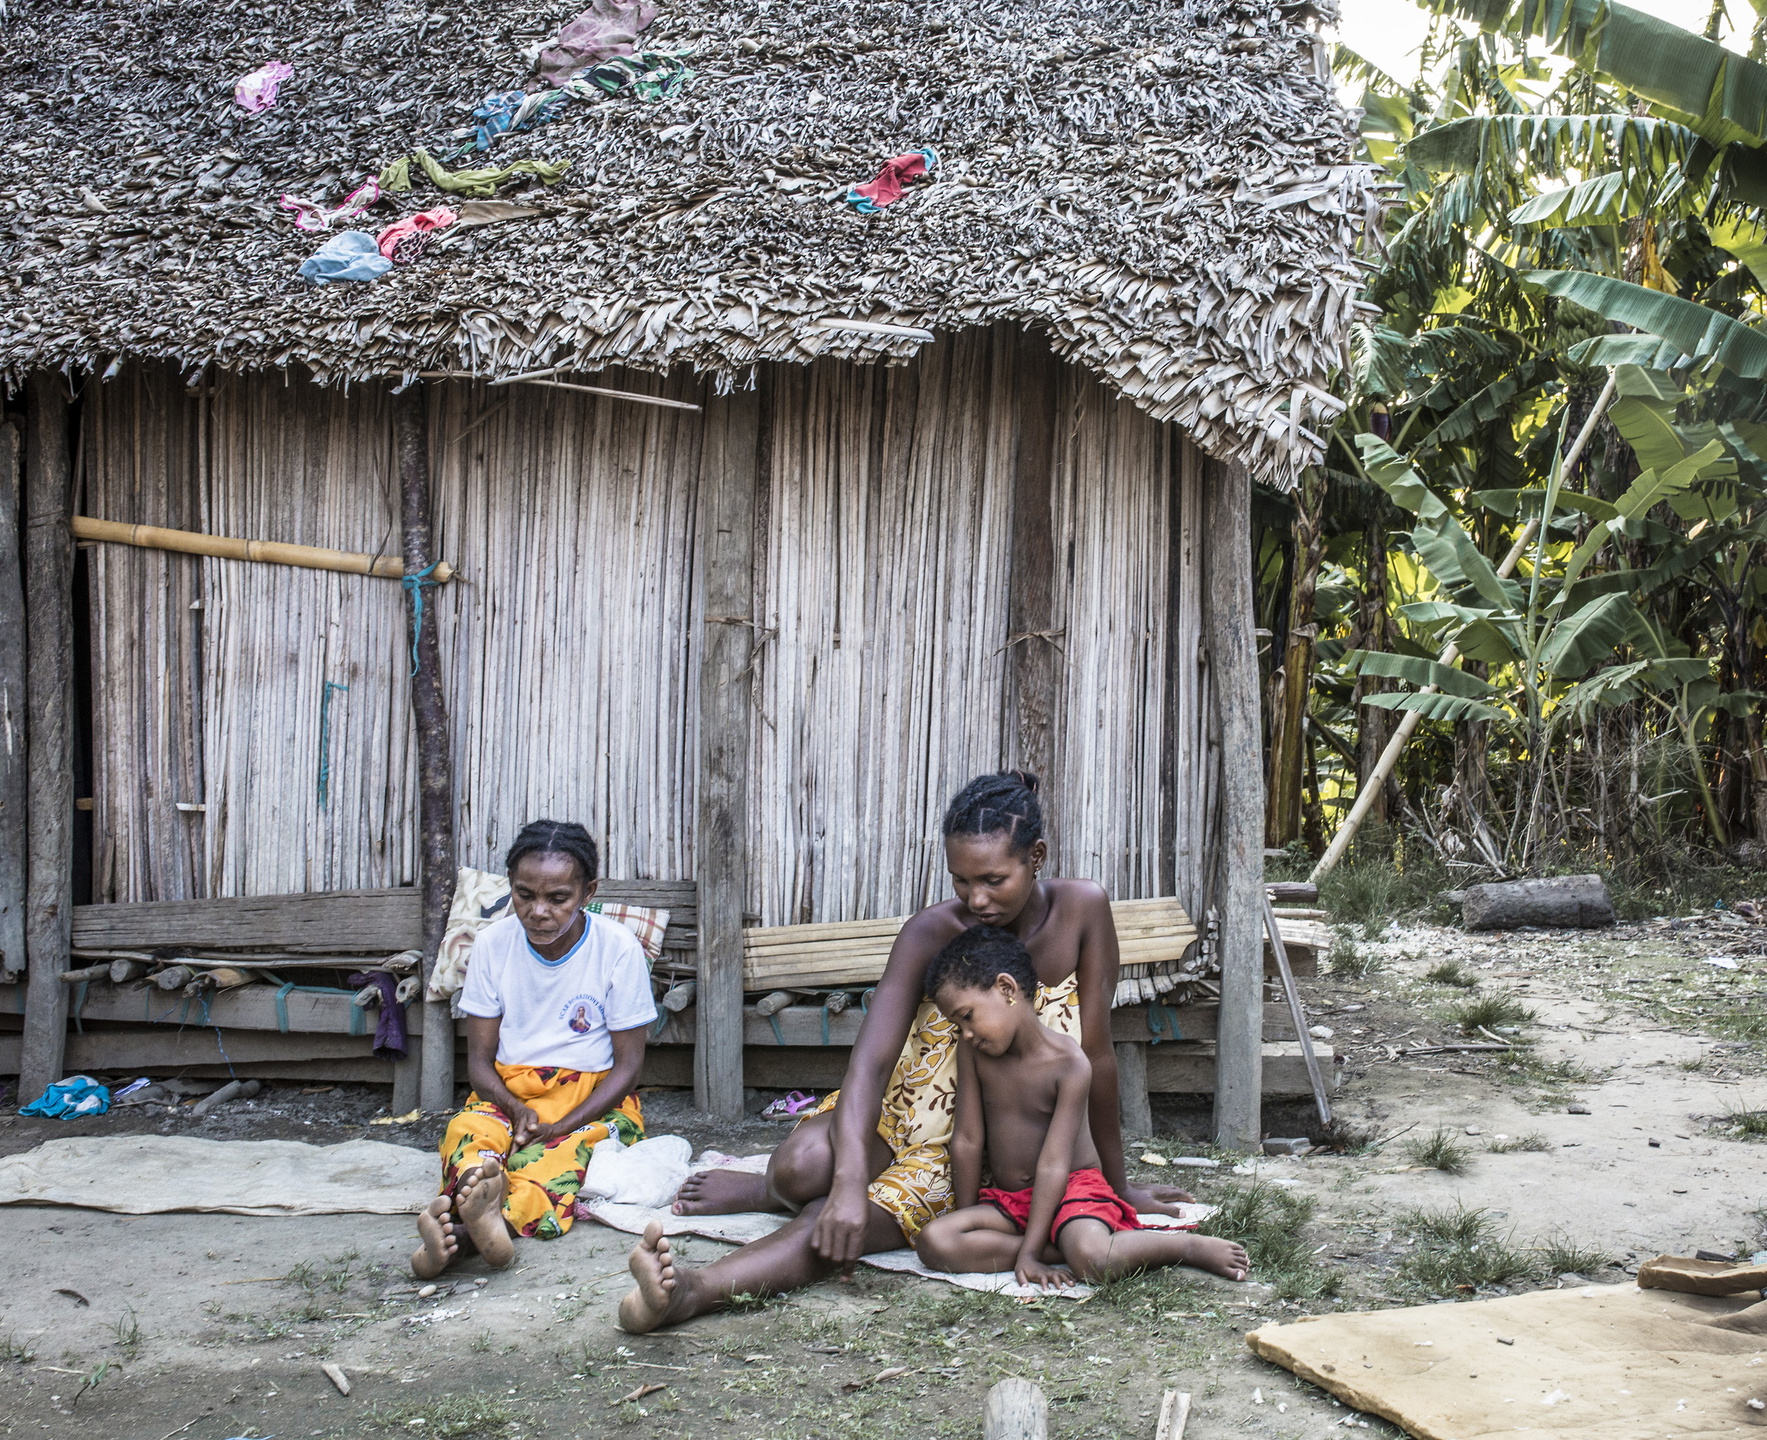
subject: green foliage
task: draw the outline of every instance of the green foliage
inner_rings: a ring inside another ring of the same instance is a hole
[[[1444,1129],[1439,1127],[1427,1135],[1408,1140],[1404,1148],[1414,1163],[1452,1175],[1464,1174],[1470,1167],[1471,1152],[1469,1148]]]
[[[1474,1035],[1483,1030],[1493,1030],[1498,1026],[1516,1027],[1533,1021],[1536,1017],[1535,1012],[1510,995],[1503,993],[1489,993],[1451,1005],[1446,1014],[1447,1020],[1465,1034]]]
[[[1313,704],[1320,805],[1342,817],[1356,788],[1355,730],[1417,724],[1398,776],[1405,802],[1396,818],[1465,883],[1468,870],[1539,871],[1573,852],[1607,870],[1655,874],[1664,854],[1699,863],[1698,839],[1716,848],[1767,827],[1767,758],[1759,714],[1767,686],[1767,250],[1767,66],[1678,26],[1606,0],[1419,0],[1437,16],[1418,77],[1406,84],[1345,53],[1339,71],[1367,83],[1361,139],[1395,191],[1367,294],[1383,312],[1356,325],[1339,394],[1348,404],[1328,439],[1325,565],[1316,590],[1319,642]],[[1333,915],[1379,933],[1380,882],[1368,875],[1349,882]],[[1612,401],[1573,467],[1562,459],[1604,391]],[[1542,46],[1572,61],[1571,68],[1541,64]]]
[[[1402,1279],[1428,1293],[1443,1295],[1524,1279],[1534,1271],[1535,1262],[1505,1234],[1499,1234],[1496,1219],[1483,1209],[1468,1209],[1458,1203],[1451,1209],[1405,1211],[1398,1219],[1399,1228],[1410,1231],[1415,1247],[1399,1266]]]

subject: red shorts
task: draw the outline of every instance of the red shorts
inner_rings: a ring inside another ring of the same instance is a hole
[[[1112,1232],[1144,1228],[1133,1208],[1114,1191],[1099,1169],[1094,1167],[1072,1172],[1051,1224],[1051,1239],[1055,1240],[1066,1223],[1081,1218],[1093,1218],[1104,1222]],[[978,1201],[996,1206],[1023,1234],[1032,1206],[1033,1190],[1006,1191],[990,1187],[979,1190]]]

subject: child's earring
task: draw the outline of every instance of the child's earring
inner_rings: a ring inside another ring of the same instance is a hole
[[[1007,1007],[1014,1006],[1017,1002],[1017,996],[1008,996],[1006,1000]]]

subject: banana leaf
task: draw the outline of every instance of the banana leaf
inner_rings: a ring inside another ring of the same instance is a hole
[[[1352,650],[1345,653],[1343,663],[1352,673],[1402,679],[1420,687],[1433,685],[1446,694],[1472,698],[1491,697],[1500,693],[1486,681],[1465,671],[1432,659],[1367,650]]]
[[[1602,317],[1656,335],[1676,345],[1689,356],[1714,359],[1737,374],[1756,380],[1767,376],[1767,336],[1717,311],[1676,296],[1589,271],[1527,271],[1525,281],[1591,310]]]
[[[1363,697],[1362,703],[1387,709],[1417,711],[1427,719],[1451,722],[1478,720],[1506,723],[1510,717],[1497,708],[1471,698],[1441,693],[1390,692]]]
[[[1551,626],[1538,653],[1539,663],[1554,677],[1562,679],[1583,676],[1630,639],[1642,622],[1641,614],[1628,594],[1607,594],[1599,597]]]
[[[1615,169],[1566,188],[1538,195],[1508,213],[1509,222],[1517,226],[1574,227],[1617,224],[1643,209],[1646,197],[1629,182],[1629,176]]]
[[[1658,339],[1653,335],[1604,335],[1585,340],[1571,347],[1566,354],[1573,363],[1591,367],[1635,366],[1649,370],[1668,371],[1681,368],[1692,362],[1680,347]]]

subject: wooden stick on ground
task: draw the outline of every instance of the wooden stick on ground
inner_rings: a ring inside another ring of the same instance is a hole
[[[1188,1393],[1168,1389],[1164,1394],[1155,1440],[1183,1440],[1193,1397]]]
[[[1350,813],[1308,878],[1315,884],[1333,870],[1342,859],[1422,719],[1422,711],[1407,710],[1367,778],[1360,785]],[[1617,381],[1612,371],[1610,377],[1560,466],[1560,474],[1568,474],[1575,466],[1615,392]],[[1510,576],[1538,530],[1538,516],[1529,520],[1496,571],[1499,578]],[[1438,662],[1450,666],[1460,655],[1459,647],[1451,642],[1439,653]],[[1419,693],[1432,693],[1437,687],[1429,686]]]
[[[1263,901],[1265,926],[1281,978],[1291,1018],[1300,1047],[1322,1126],[1329,1127],[1333,1121],[1326,1088],[1317,1060],[1293,973],[1267,889]]]
[[[405,573],[402,559],[392,556],[382,556],[303,545],[215,536],[169,528],[109,521],[77,515],[72,520],[72,534],[78,539],[130,545],[145,548],[398,579]],[[439,562],[432,576],[441,584],[454,578],[454,568],[445,561]]]

